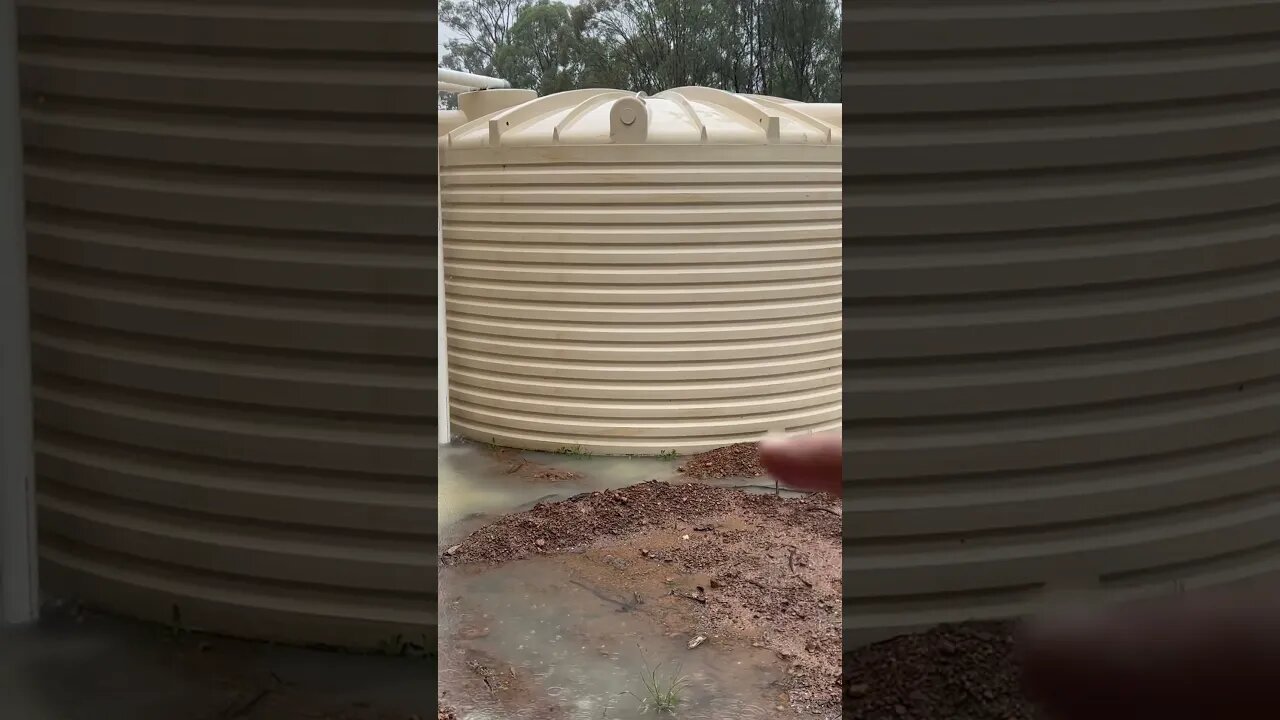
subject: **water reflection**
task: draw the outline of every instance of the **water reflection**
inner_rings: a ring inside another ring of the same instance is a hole
[[[458,645],[506,663],[492,670],[530,673],[540,687],[530,689],[527,708],[517,709],[514,719],[538,717],[538,695],[551,700],[572,720],[653,718],[652,695],[644,680],[664,691],[682,677],[686,688],[679,694],[678,717],[690,720],[778,717],[786,694],[774,684],[781,678],[781,664],[771,652],[749,647],[722,648],[710,642],[690,651],[685,635],[671,636],[651,618],[638,612],[619,612],[619,608],[575,583],[565,565],[543,558],[514,562],[484,573],[447,568],[442,589],[448,610],[442,614],[442,637],[457,638]],[[483,720],[500,710],[484,698],[467,698],[472,704],[454,699],[463,720]]]
[[[441,685],[461,720],[550,720],[628,720],[655,717],[643,701],[651,695],[644,682],[647,666],[664,689],[676,676],[687,680],[676,715],[683,720],[769,719],[793,717],[778,686],[784,666],[771,651],[749,647],[724,648],[712,641],[690,650],[685,634],[670,635],[656,620],[640,612],[619,612],[619,607],[575,582],[569,565],[546,558],[532,558],[492,568],[441,567]],[[565,499],[579,493],[621,487],[654,479],[685,481],[676,469],[681,459],[601,457],[522,453],[521,457],[535,464],[571,471],[578,477],[551,482],[512,471],[512,455],[498,456],[487,446],[467,443],[440,448],[439,518],[442,547],[459,542],[466,534],[505,513],[526,509],[538,502]],[[517,707],[503,706],[496,695],[463,691],[478,670],[468,665],[470,657],[485,657],[488,671],[507,674],[516,686]],[[714,480],[716,484],[774,491],[768,480]],[[529,678],[527,688],[515,678]]]

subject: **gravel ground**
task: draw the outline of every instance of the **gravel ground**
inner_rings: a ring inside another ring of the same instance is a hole
[[[815,716],[836,718],[840,701],[840,518],[838,501],[826,496],[787,498],[695,483],[675,484],[651,481],[621,489],[583,493],[564,501],[538,504],[529,511],[503,516],[446,550],[441,561],[447,565],[478,563],[493,564],[540,555],[576,554],[599,549],[652,566],[659,575],[673,570],[707,579],[671,606],[698,609],[700,630],[725,642],[749,643],[774,651],[786,673],[785,684],[793,707]],[[688,631],[687,618],[661,612],[664,603],[650,602],[637,606],[674,630]],[[602,589],[624,598],[638,588],[625,585],[645,571],[633,570],[598,580],[615,584]]]
[[[937,627],[925,632],[898,637],[860,649],[844,656],[845,694],[842,717],[846,720],[1044,720],[1035,708],[1024,696],[1020,687],[1020,673],[1014,652],[1012,625],[1007,623],[972,623]]]
[[[766,471],[760,463],[758,446],[753,443],[741,443],[716,449],[689,457],[677,470],[689,478],[700,480],[734,478],[752,478],[764,475]]]

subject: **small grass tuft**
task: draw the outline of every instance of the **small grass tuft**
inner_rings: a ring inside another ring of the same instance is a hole
[[[570,447],[566,446],[558,449],[554,452],[557,454],[576,457],[590,457],[590,453],[586,449],[581,446],[574,446]]]
[[[645,670],[641,675],[641,680],[645,687],[645,697],[628,691],[627,693],[639,700],[644,710],[659,714],[673,714],[683,699],[683,694],[690,682],[687,676],[681,673],[679,664],[671,673],[661,674],[662,662],[652,668],[641,655]]]
[[[659,453],[658,458],[661,460],[668,461],[675,460],[679,455],[677,451],[673,449],[669,450],[666,450]]]

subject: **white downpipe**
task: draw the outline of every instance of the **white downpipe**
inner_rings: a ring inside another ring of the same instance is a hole
[[[470,90],[504,88],[511,88],[510,82],[506,80],[444,68],[438,68],[438,83],[441,89],[447,92],[460,92],[456,90],[446,90],[446,86],[453,86],[460,87]]]
[[[451,429],[449,415],[449,385],[447,343],[447,332],[445,302],[444,240],[442,230],[442,210],[439,178],[440,160],[437,152],[437,296],[438,375],[437,384],[438,408],[438,444],[447,445],[451,439]]]
[[[30,348],[28,303],[27,252],[24,222],[23,166],[20,124],[15,5],[11,2],[0,4],[0,623],[27,623],[38,619],[39,606],[31,393]]]

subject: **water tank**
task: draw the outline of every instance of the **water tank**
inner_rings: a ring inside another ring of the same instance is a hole
[[[845,638],[851,644],[942,621],[1013,616],[1032,609],[1057,588],[1093,591],[1110,601],[1267,576],[1280,568],[1280,39],[1280,3],[1141,0],[1137,2],[861,2],[846,6],[844,27],[846,328]]]
[[[23,2],[19,10],[29,244],[41,572],[45,592],[128,615],[240,636],[365,647],[434,632],[435,406],[433,248],[423,239],[434,222],[432,103],[422,86],[431,71],[430,16],[420,2],[364,3],[208,4]]]
[[[758,438],[768,432],[836,429],[840,421],[840,155],[841,129],[793,103],[688,86],[649,97],[619,90],[579,90],[548,96],[472,120],[439,138],[451,420],[454,433],[477,440],[526,449],[611,454],[687,453]]]

